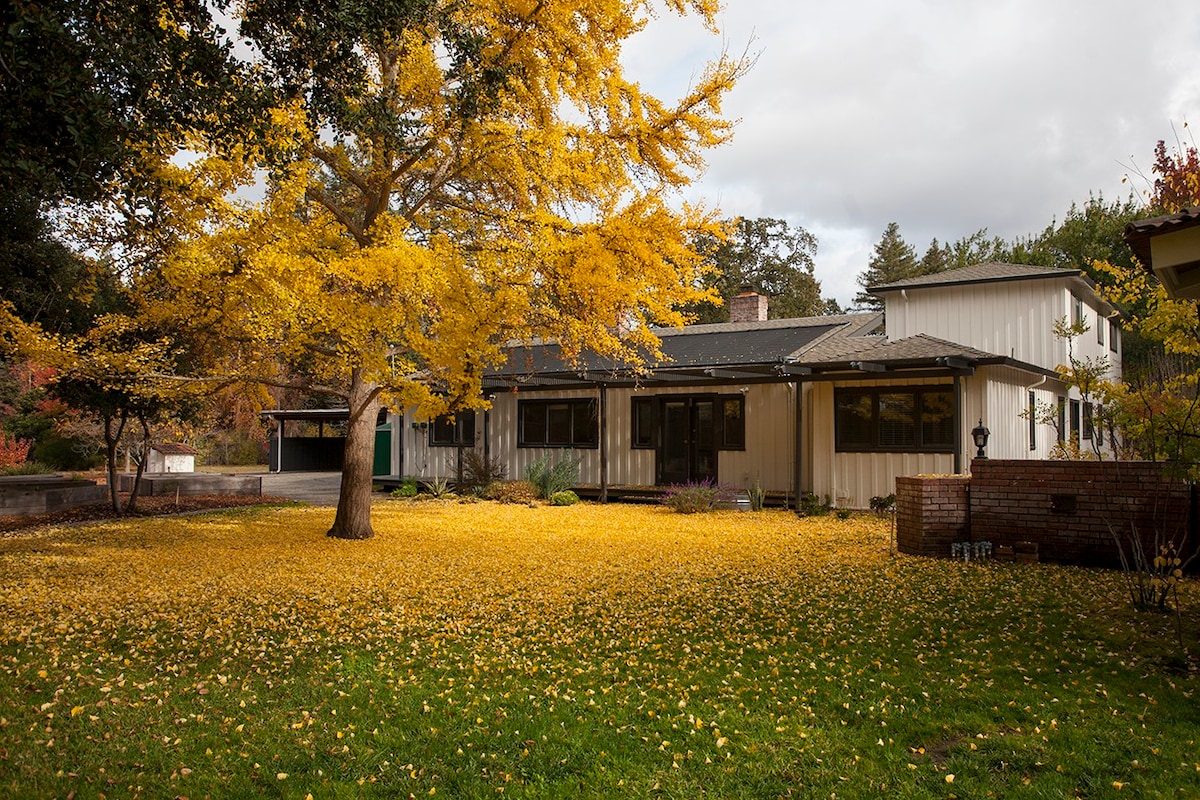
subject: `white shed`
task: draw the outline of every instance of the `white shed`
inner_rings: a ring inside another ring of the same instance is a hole
[[[189,473],[194,472],[197,451],[188,445],[180,443],[159,443],[151,446],[145,472],[152,473]]]

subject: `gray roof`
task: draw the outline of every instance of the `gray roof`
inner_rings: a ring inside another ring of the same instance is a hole
[[[542,342],[511,347],[506,365],[485,374],[485,383],[496,388],[511,384],[552,386],[587,385],[600,380],[615,383],[645,381],[655,376],[665,379],[667,373],[695,378],[711,378],[713,370],[740,368],[768,377],[777,376],[784,365],[796,363],[808,349],[829,340],[861,337],[878,327],[882,321],[882,313],[862,313],[741,323],[724,323],[692,326],[676,329],[654,329],[660,339],[664,359],[636,373],[594,354],[585,353],[574,363],[564,362],[558,344]]]
[[[1064,269],[1049,267],[988,262],[927,275],[914,277],[890,283],[868,287],[867,292],[874,294],[916,287],[928,287],[974,283],[982,283],[1036,279],[1079,277],[1090,285],[1091,281],[1078,269]]]
[[[824,366],[843,365],[859,362],[879,363],[898,366],[920,363],[927,364],[936,364],[939,359],[959,359],[976,364],[1001,362],[1007,360],[1002,356],[923,334],[919,334],[899,340],[889,341],[883,336],[860,337],[856,339],[842,339],[829,342],[814,348],[805,354],[804,363],[811,366]]]

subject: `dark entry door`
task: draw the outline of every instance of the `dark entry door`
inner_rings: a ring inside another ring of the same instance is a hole
[[[661,425],[658,456],[658,484],[697,482],[705,480],[716,481],[715,412],[716,401],[712,398],[672,397],[662,399],[659,418]]]

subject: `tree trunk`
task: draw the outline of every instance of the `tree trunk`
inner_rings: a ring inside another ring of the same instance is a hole
[[[136,503],[139,496],[142,480],[149,455],[151,436],[148,422],[143,416],[140,420],[142,432],[141,456],[137,461],[136,471],[125,509],[126,513],[132,513],[136,508]]]
[[[379,387],[363,379],[360,370],[352,371],[349,401],[350,418],[346,437],[339,499],[334,522],[327,535],[331,537],[349,539],[367,539],[373,536],[370,515],[372,480],[376,423],[382,404],[379,398]]]
[[[114,513],[121,514],[122,508],[120,501],[116,460],[118,452],[118,445],[123,432],[127,416],[122,412],[119,424],[114,432],[113,428],[116,421],[110,414],[103,417],[106,454],[107,477],[111,507]]]

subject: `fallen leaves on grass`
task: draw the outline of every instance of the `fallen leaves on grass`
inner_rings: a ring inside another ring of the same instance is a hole
[[[950,773],[946,762],[968,752],[999,761],[1017,740],[1023,752],[1038,752],[1107,714],[1129,715],[1106,696],[1113,667],[1112,645],[1086,616],[1100,614],[1102,624],[1122,625],[1107,598],[1120,596],[1119,575],[1062,568],[987,567],[889,555],[887,525],[872,517],[801,519],[783,512],[678,516],[662,508],[584,505],[553,509],[491,504],[381,503],[375,509],[376,538],[360,543],[327,538],[330,509],[292,508],[42,529],[0,540],[3,696],[0,718],[24,720],[25,746],[50,747],[89,724],[121,725],[126,708],[162,708],[161,749],[169,751],[197,736],[213,759],[251,757],[257,737],[273,736],[294,752],[337,760],[360,784],[381,777],[432,790],[448,771],[473,771],[482,782],[503,788],[546,744],[515,727],[555,723],[564,731],[603,731],[607,748],[660,753],[665,773],[723,765],[720,775],[735,775],[738,763],[806,764],[812,775],[854,768],[867,780],[927,769],[939,783],[971,780],[961,763]],[[441,767],[424,767],[397,749],[354,762],[395,724],[449,744]],[[897,770],[867,771],[834,731],[861,730],[862,751]],[[253,772],[321,782],[295,760]],[[350,724],[339,697],[372,715]],[[1162,744],[1148,728],[1132,736],[1139,748]],[[268,710],[258,696],[277,699]]]

